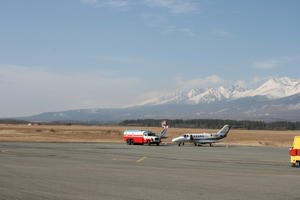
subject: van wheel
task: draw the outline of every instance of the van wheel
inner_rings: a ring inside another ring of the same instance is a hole
[[[147,143],[148,146],[152,145],[151,144],[150,140],[148,140]]]
[[[161,143],[156,143],[157,146],[161,145],[159,144]]]
[[[134,141],[135,140],[131,139],[131,145],[134,145]]]
[[[297,164],[293,163],[292,162],[291,167],[296,167],[296,165]]]
[[[131,145],[131,140],[129,139],[127,140],[126,141],[127,145]]]

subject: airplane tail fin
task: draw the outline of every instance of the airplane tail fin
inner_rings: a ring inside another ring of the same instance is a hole
[[[222,129],[219,130],[217,134],[223,137],[226,137],[231,128],[231,126],[229,125],[224,125]]]
[[[166,136],[169,127],[167,123],[167,121],[162,121],[162,123],[161,124],[163,129],[159,136],[161,138],[167,138],[167,134]]]

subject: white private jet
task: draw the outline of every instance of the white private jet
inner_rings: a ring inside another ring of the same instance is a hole
[[[183,146],[185,142],[195,143],[195,146],[205,144],[209,144],[211,147],[213,142],[214,143],[215,143],[222,139],[226,137],[231,127],[232,126],[226,125],[216,133],[198,133],[190,134],[192,133],[187,133],[179,137],[172,139],[172,142],[178,143],[178,147],[179,146],[182,144]]]

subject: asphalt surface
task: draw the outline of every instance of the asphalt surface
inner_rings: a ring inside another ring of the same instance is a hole
[[[283,199],[300,200],[300,168],[290,168],[288,148],[260,147],[228,147],[224,146],[208,147],[197,147],[190,145],[179,147],[175,145],[161,146],[128,146],[124,144],[78,143],[0,143],[0,199],[11,200],[38,200],[57,199],[61,200],[126,199],[137,199],[141,200],[152,199],[231,199]]]

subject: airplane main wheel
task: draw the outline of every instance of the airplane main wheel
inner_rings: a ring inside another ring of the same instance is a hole
[[[181,146],[181,143],[178,143],[178,146]]]
[[[197,146],[197,143],[194,143],[195,146]]]

